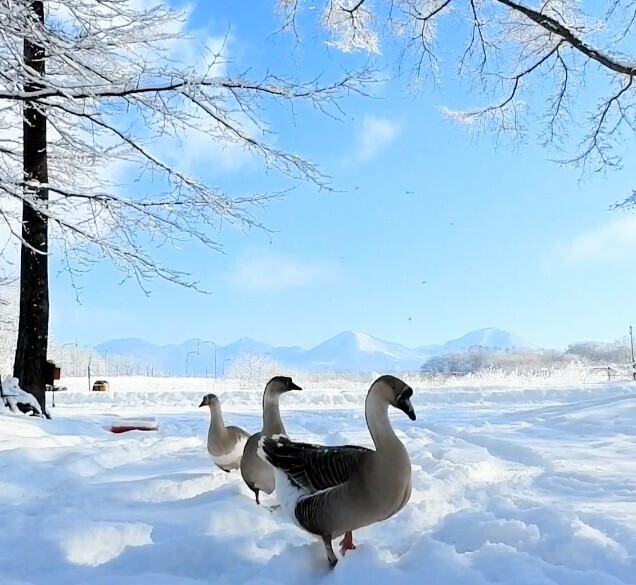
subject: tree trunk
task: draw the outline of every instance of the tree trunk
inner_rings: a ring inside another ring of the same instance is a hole
[[[34,199],[36,207],[48,202],[48,188],[38,188],[37,183],[48,184],[47,135],[47,123],[45,114],[37,108],[37,104],[26,100],[23,110],[23,167],[26,199],[23,205],[20,286],[20,309],[18,335],[13,375],[18,379],[22,389],[34,395],[45,413],[45,389],[47,374],[46,360],[47,356],[49,316],[48,249],[48,220],[29,203],[28,198]],[[44,48],[26,39],[23,44],[24,63],[40,77],[45,76],[45,52]],[[29,4],[34,16],[40,23],[44,23],[44,2],[36,0]],[[37,91],[41,86],[35,78],[24,83],[24,92]]]

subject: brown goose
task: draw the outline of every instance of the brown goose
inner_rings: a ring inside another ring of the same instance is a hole
[[[291,377],[283,376],[275,376],[266,385],[263,396],[263,426],[261,431],[252,435],[246,443],[240,465],[241,474],[246,484],[255,494],[256,503],[260,504],[259,492],[273,493],[275,486],[274,470],[269,464],[257,455],[258,440],[263,436],[270,437],[274,435],[285,435],[286,431],[280,416],[279,399],[282,394],[292,390],[302,390],[300,386],[294,383]]]
[[[330,565],[334,567],[338,561],[332,546],[332,540],[343,535],[340,549],[341,555],[354,548],[352,531],[384,520],[394,515],[406,505],[411,495],[411,463],[408,453],[391,426],[388,414],[389,404],[401,410],[413,421],[416,417],[410,398],[414,392],[405,382],[391,375],[383,375],[370,386],[365,403],[366,420],[376,451],[359,446],[325,446],[291,441],[286,436],[263,437],[259,440],[258,455],[275,467],[277,499],[296,524],[308,532],[322,538]]]
[[[238,427],[234,426],[225,427],[219,399],[215,394],[206,394],[198,407],[209,406],[211,417],[207,440],[207,450],[215,464],[224,471],[228,472],[239,468],[245,445],[249,437],[249,433]]]

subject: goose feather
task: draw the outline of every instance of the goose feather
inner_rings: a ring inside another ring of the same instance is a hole
[[[346,482],[367,454],[374,452],[370,449],[355,445],[329,446],[300,442],[293,442],[288,437],[281,435],[275,435],[269,440],[265,439],[262,443],[262,449],[268,461],[276,468],[284,472],[295,487],[302,489],[308,493],[315,493]]]

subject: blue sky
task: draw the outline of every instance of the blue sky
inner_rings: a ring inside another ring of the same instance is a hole
[[[179,343],[194,336],[225,344],[245,335],[277,345],[311,346],[343,330],[354,329],[410,346],[442,342],[473,329],[498,326],[545,347],[560,347],[580,339],[612,340],[624,336],[634,315],[636,218],[607,210],[610,204],[628,195],[634,186],[634,172],[615,172],[579,184],[579,171],[549,162],[547,153],[532,140],[516,149],[497,148],[491,136],[476,140],[441,115],[438,105],[466,103],[466,97],[452,82],[417,97],[405,90],[403,81],[379,86],[376,99],[352,98],[342,103],[347,117],[340,123],[299,108],[295,125],[285,107],[266,113],[277,131],[276,144],[304,153],[330,175],[338,192],[320,192],[308,184],[257,213],[273,234],[223,232],[224,255],[190,245],[171,253],[161,252],[169,263],[195,271],[211,294],[204,295],[159,281],[152,282],[149,298],[131,281],[120,285],[121,276],[107,264],[98,265],[83,279],[79,305],[65,275],[56,278],[57,260],[52,261],[52,328],[60,344],[75,339],[89,346],[111,338],[140,337],[158,343]],[[227,1],[199,4],[195,14],[196,23],[218,37],[231,30],[228,50],[239,68],[249,65],[307,78],[323,68],[334,73],[339,64],[351,65],[357,59],[328,50],[313,37],[295,50],[290,38],[269,37],[278,24],[268,2],[254,3],[247,12],[239,3]],[[241,153],[214,151],[195,160],[203,177],[229,191],[259,190],[267,180]]]

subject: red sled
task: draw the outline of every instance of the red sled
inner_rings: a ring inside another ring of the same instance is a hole
[[[139,418],[124,419],[120,419],[113,423],[108,428],[109,431],[113,433],[121,433],[135,430],[146,431],[158,431],[158,426],[157,419],[153,417],[137,417]]]

